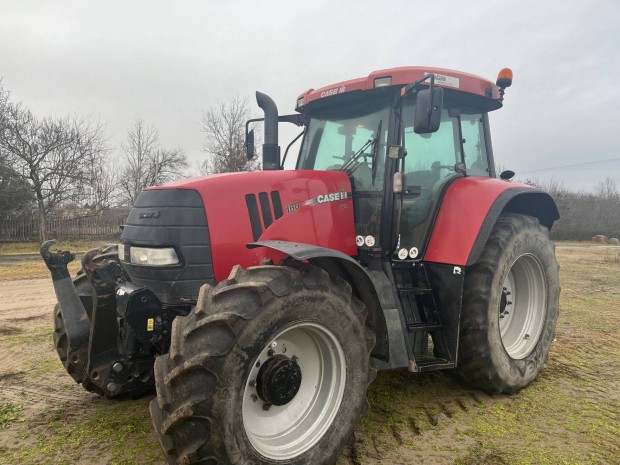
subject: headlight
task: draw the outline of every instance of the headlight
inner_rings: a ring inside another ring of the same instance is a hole
[[[120,260],[124,261],[125,257],[125,244],[119,243],[117,246],[118,250],[118,254],[119,260]]]
[[[130,262],[134,264],[161,266],[174,265],[179,263],[179,260],[174,248],[145,248],[132,246],[130,249]]]

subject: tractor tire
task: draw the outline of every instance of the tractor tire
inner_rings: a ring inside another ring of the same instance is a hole
[[[479,259],[466,273],[464,286],[457,374],[470,385],[490,393],[514,393],[531,383],[538,375],[549,354],[559,312],[559,269],[555,256],[555,245],[549,238],[549,232],[534,217],[517,214],[507,213],[500,216]]]
[[[177,317],[173,324],[170,352],[157,358],[155,364],[157,396],[150,405],[152,419],[168,464],[332,464],[351,439],[358,419],[366,408],[366,391],[376,372],[370,365],[370,354],[375,342],[374,334],[366,326],[366,308],[352,293],[350,285],[340,278],[331,277],[323,270],[311,265],[287,262],[285,266],[266,265],[245,269],[235,266],[228,279],[213,287],[205,284],[201,289],[197,304],[186,317]]]
[[[56,350],[60,359],[68,374],[87,391],[102,396],[104,395],[103,391],[89,378],[83,370],[76,370],[76,368],[68,359],[68,341],[66,334],[65,326],[60,309],[60,305],[57,303],[54,308],[54,328],[53,339]]]
[[[102,389],[96,385],[84,371],[76,369],[75,365],[68,359],[68,340],[66,336],[66,330],[58,302],[54,308],[53,312],[54,328],[53,339],[56,350],[60,359],[68,374],[87,391],[102,396],[106,395]],[[73,279],[73,283],[84,306],[89,319],[91,318],[91,310],[93,289],[83,269],[80,269]],[[94,261],[100,261],[108,259],[113,259],[118,261],[118,255],[117,246],[107,246],[99,255],[95,256]]]

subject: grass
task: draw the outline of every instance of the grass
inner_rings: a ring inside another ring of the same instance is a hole
[[[0,267],[0,281],[7,281],[23,279],[42,278],[51,278],[50,272],[41,258],[30,261],[10,263],[3,263]],[[79,259],[76,259],[68,265],[68,269],[73,277],[81,267],[81,263]]]
[[[29,254],[39,254],[40,243],[35,241],[30,242],[0,242],[0,255]],[[93,240],[77,240],[73,241],[58,241],[51,250],[58,249],[83,252],[93,248],[101,247],[109,243],[117,242],[119,241]]]
[[[4,243],[0,242],[0,281],[4,281],[35,278],[49,278],[50,274],[39,254],[40,243],[36,242],[8,242]],[[83,252],[95,248],[101,248],[111,242],[98,239],[97,241],[60,241],[52,247],[52,251],[63,250],[68,250],[74,252]],[[11,255],[28,255],[36,253],[36,257],[23,259],[16,261],[8,261],[2,262],[2,256]],[[71,274],[75,274],[81,268],[80,259],[76,258],[68,267]]]
[[[30,432],[25,438],[28,445],[18,448],[9,448],[0,457],[0,465],[19,464],[38,464],[43,465],[85,463],[104,463],[112,465],[137,465],[162,463],[161,454],[151,426],[148,410],[148,399],[142,399],[129,402],[121,402],[102,399],[95,399],[85,412],[72,408],[71,403],[48,409],[44,414],[44,420],[30,420]]]
[[[21,405],[14,403],[10,402],[4,403],[0,402],[0,430],[7,428],[13,423],[20,422],[24,421],[23,413],[23,409]]]
[[[620,456],[620,341],[617,337],[620,318],[616,303],[620,301],[620,262],[607,248],[558,249],[562,287],[560,315],[550,357],[538,379],[527,388],[512,396],[491,396],[465,387],[444,372],[413,375],[405,370],[379,374],[368,393],[370,408],[357,427],[355,446],[338,460],[338,465],[393,463],[442,463],[459,465],[614,464]],[[49,346],[52,329],[38,328],[2,335],[0,348],[9,354],[31,347],[45,347],[46,355],[25,363],[21,379],[30,384],[48,386],[58,396],[73,400],[59,403],[54,401],[35,414],[14,402],[0,402],[0,465],[19,464],[161,464],[163,460],[148,414],[148,398],[113,402],[86,393],[67,376]],[[1,439],[9,433],[22,440],[16,445]]]

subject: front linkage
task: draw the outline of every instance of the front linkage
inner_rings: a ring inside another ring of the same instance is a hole
[[[68,373],[88,390],[110,397],[126,395],[138,396],[154,388],[153,367],[155,357],[168,351],[171,326],[175,313],[162,307],[158,299],[150,290],[136,286],[128,281],[119,262],[115,248],[94,249],[83,255],[82,268],[75,278],[71,279],[67,266],[75,258],[75,254],[67,251],[50,252],[50,248],[56,241],[47,241],[41,246],[40,253],[51,273],[58,304],[55,314],[55,339],[57,351]]]

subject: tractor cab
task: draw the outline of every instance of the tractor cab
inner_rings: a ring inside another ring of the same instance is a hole
[[[374,72],[365,78],[339,83],[317,90],[311,89],[298,97],[296,110],[302,114],[296,121],[304,126],[303,138],[296,166],[296,170],[316,170],[339,171],[346,173],[351,182],[355,221],[356,242],[359,261],[367,265],[370,248],[381,247],[383,257],[391,256],[394,261],[416,259],[422,255],[428,242],[439,201],[448,185],[456,178],[467,176],[495,177],[487,113],[501,107],[500,88],[488,81],[464,73],[441,69],[408,67]],[[279,121],[295,120],[290,116],[284,116]]]

